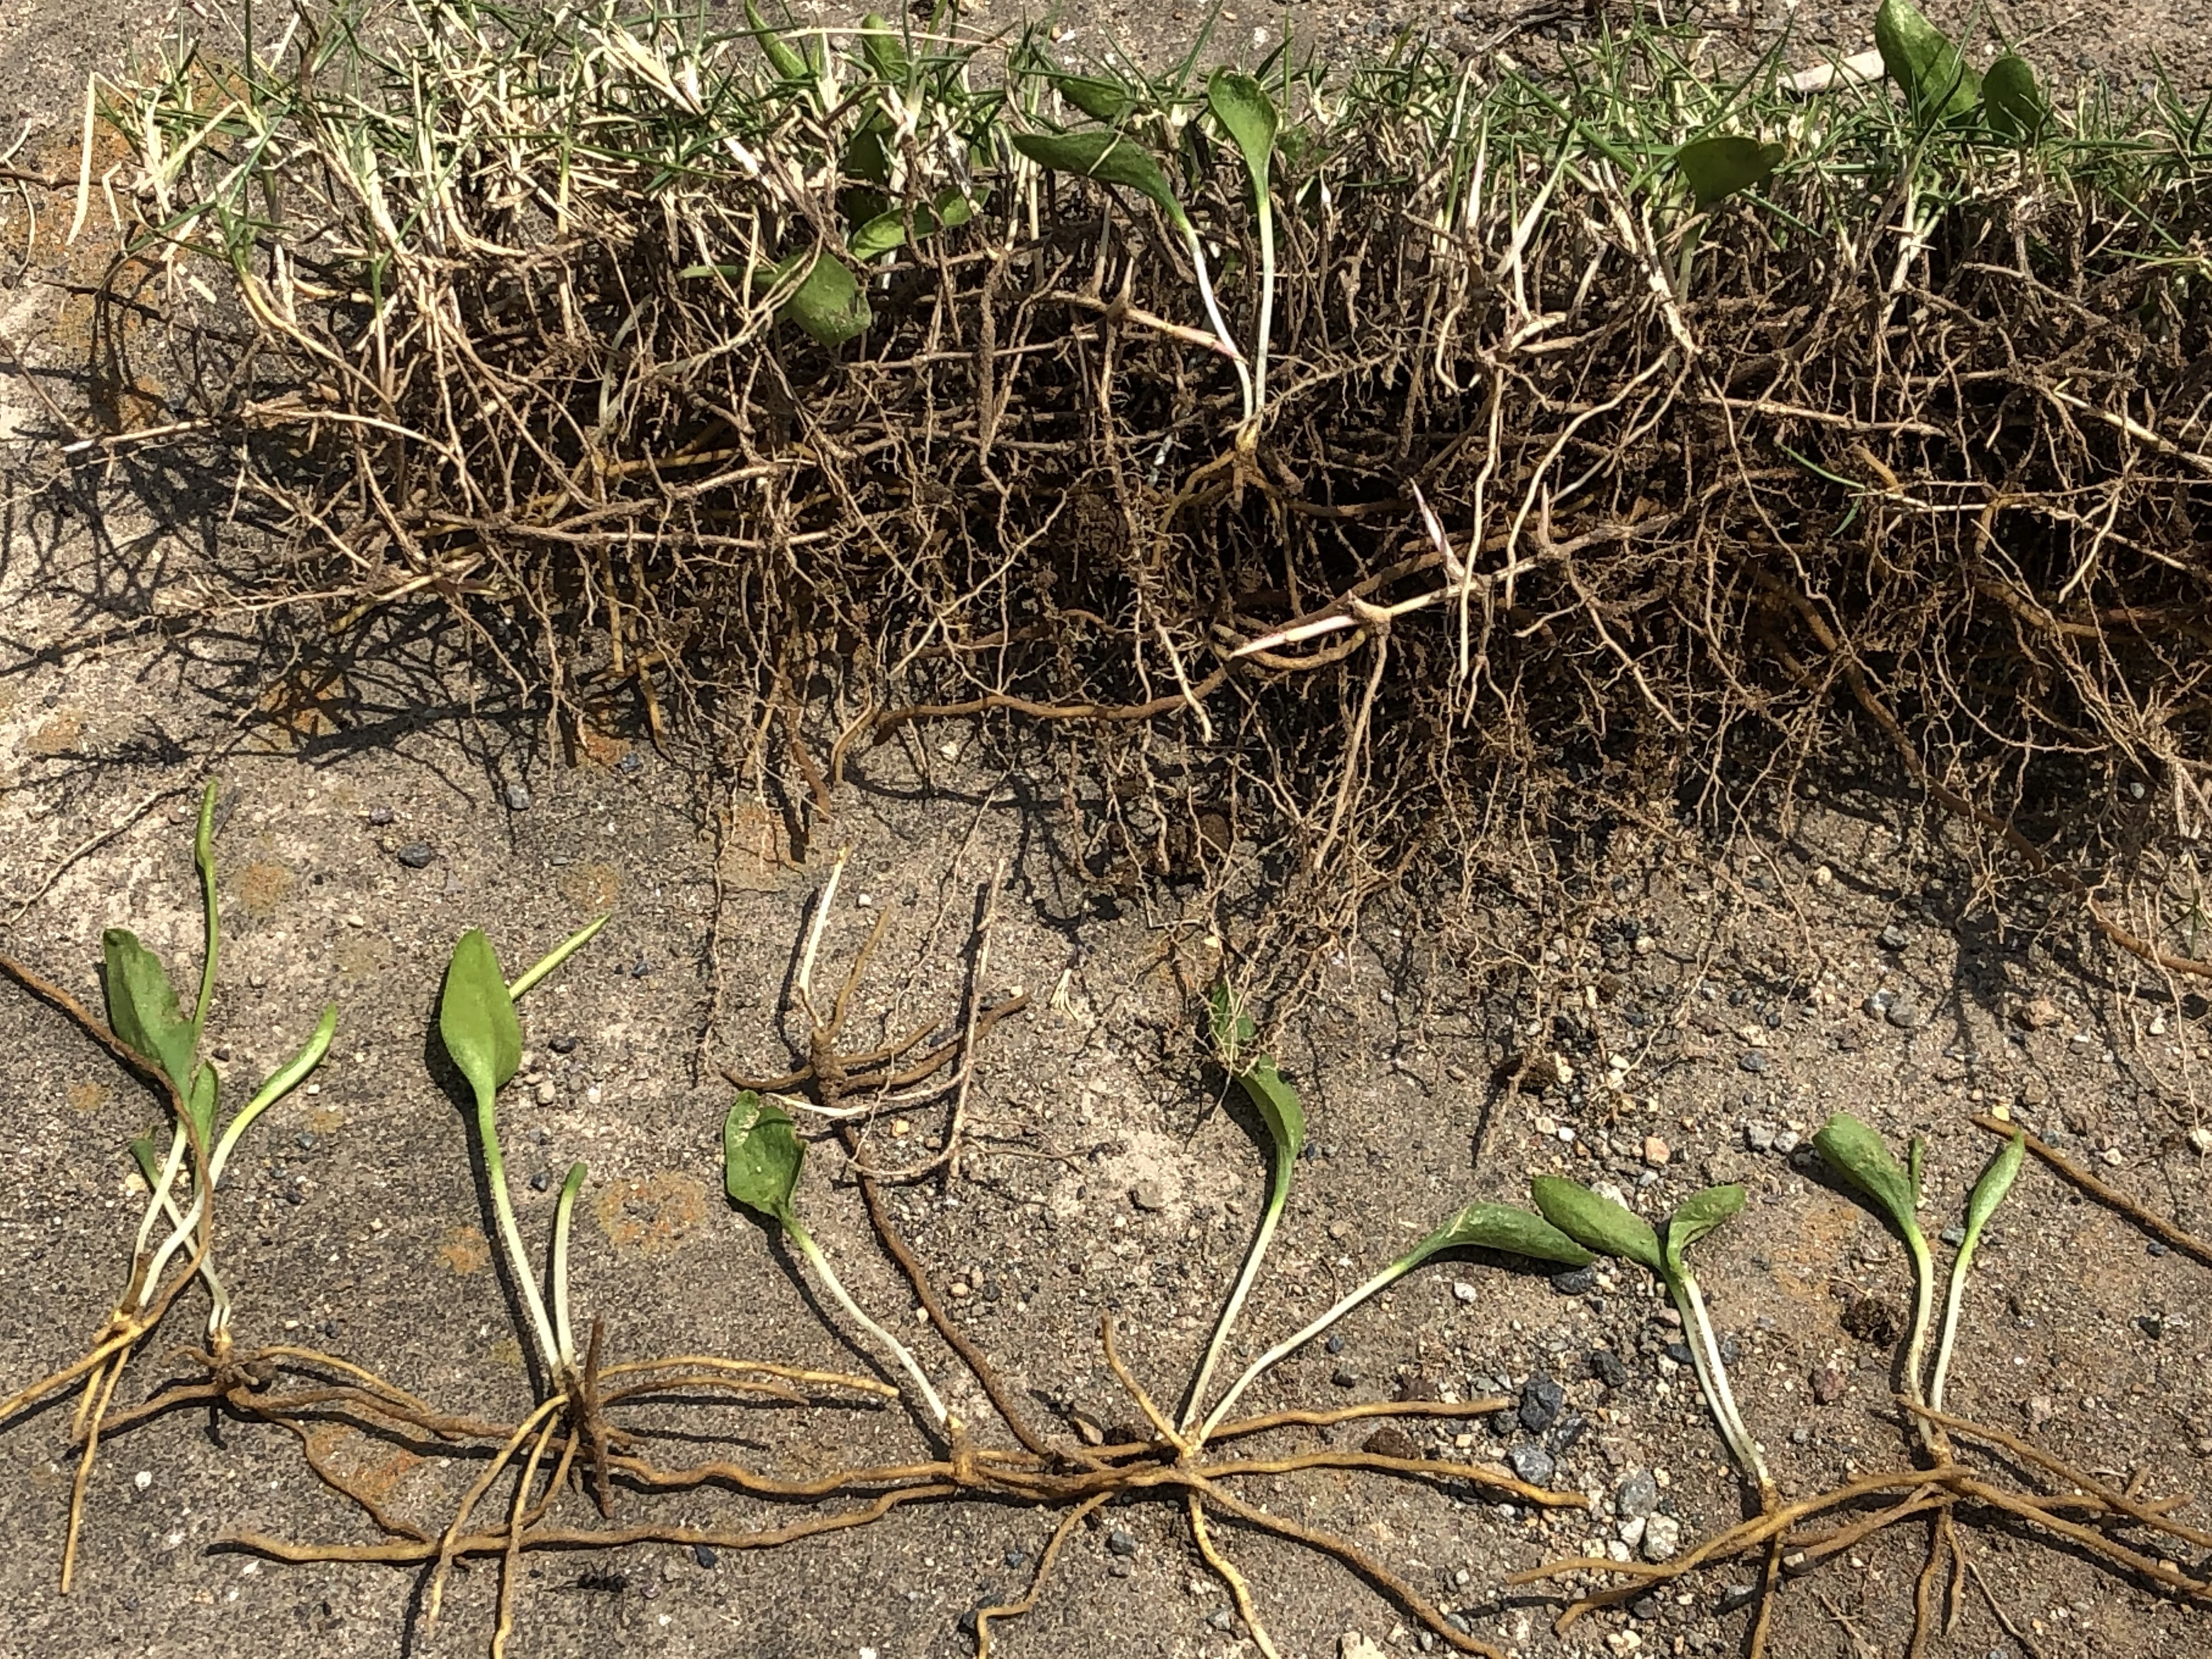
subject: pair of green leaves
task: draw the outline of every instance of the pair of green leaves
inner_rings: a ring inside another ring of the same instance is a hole
[[[1814,1144],[1826,1162],[1875,1206],[1908,1242],[1919,1238],[1918,1211],[1922,1194],[1921,1174],[1925,1144],[1916,1136],[1910,1145],[1907,1164],[1900,1165],[1877,1131],[1850,1114],[1838,1113],[1814,1136]],[[1984,1169],[1969,1195],[1962,1252],[1968,1252],[2014,1182],[2025,1156],[2025,1138],[2015,1133]]]
[[[2048,111],[2031,65],[2015,53],[1999,57],[1984,77],[1975,71],[1954,43],[1932,24],[1911,0],[1883,0],[1875,17],[1875,41],[1887,74],[1899,83],[1917,118],[1925,125],[1965,125],[1978,117],[1998,135],[2021,143],[2033,140],[2048,118]]]
[[[1138,139],[1121,131],[1084,131],[1062,133],[1021,133],[1012,137],[1016,149],[1039,166],[1135,191],[1152,202],[1181,234],[1194,234],[1192,223],[1157,159]],[[1208,110],[1240,150],[1259,199],[1265,201],[1269,163],[1280,123],[1278,110],[1255,79],[1225,69],[1215,70],[1207,85]],[[1081,110],[1103,122],[1119,122],[1133,107],[1126,94],[1111,83],[1061,76],[1054,82]]]
[[[1595,1252],[1630,1261],[1671,1283],[1685,1275],[1684,1255],[1689,1248],[1741,1211],[1746,1199],[1743,1187],[1731,1183],[1703,1189],[1685,1201],[1667,1221],[1664,1238],[1648,1223],[1621,1205],[1577,1182],[1557,1176],[1535,1176],[1531,1182],[1532,1194],[1544,1218],[1571,1239]]]

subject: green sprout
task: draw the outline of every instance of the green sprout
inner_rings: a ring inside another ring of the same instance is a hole
[[[960,1427],[912,1352],[861,1309],[848,1291],[798,1212],[793,1198],[805,1156],[787,1111],[751,1090],[739,1091],[726,1118],[723,1133],[725,1188],[731,1200],[774,1221],[803,1259],[823,1289],[868,1336],[895,1358],[920,1392],[935,1426],[951,1433]]]
[[[1272,1177],[1261,1220],[1190,1389],[1178,1428],[1187,1434],[1201,1412],[1212,1378],[1283,1215],[1305,1138],[1305,1117],[1295,1091],[1280,1076],[1272,1056],[1249,1053],[1257,1030],[1225,981],[1212,988],[1208,1006],[1210,1033],[1224,1069],[1255,1108],[1270,1137],[1273,1152]]]
[[[609,919],[603,915],[564,940],[510,985],[504,978],[494,949],[483,932],[471,928],[457,944],[447,967],[439,1012],[439,1030],[447,1052],[470,1087],[486,1180],[514,1281],[521,1295],[549,1380],[562,1395],[574,1394],[580,1361],[567,1317],[567,1262],[574,1200],[586,1175],[581,1163],[570,1169],[556,1214],[551,1262],[555,1304],[562,1312],[558,1325],[549,1316],[538,1274],[520,1236],[507,1186],[496,1119],[496,1096],[520,1066],[521,1036],[514,1003],[594,936]]]
[[[1537,1209],[1554,1227],[1592,1251],[1620,1258],[1643,1267],[1664,1284],[1689,1335],[1692,1363],[1703,1395],[1740,1469],[1757,1486],[1763,1509],[1772,1508],[1777,1491],[1759,1446],[1742,1419],[1699,1286],[1685,1258],[1688,1249],[1741,1211],[1746,1196],[1741,1185],[1719,1185],[1692,1194],[1667,1219],[1664,1237],[1625,1206],[1577,1182],[1554,1176],[1536,1176],[1530,1184]]]
[[[66,994],[10,962],[7,971],[71,1015],[162,1085],[171,1109],[167,1151],[153,1133],[134,1138],[128,1149],[148,1187],[148,1200],[136,1235],[127,1285],[88,1352],[78,1360],[0,1401],[0,1420],[83,1378],[86,1389],[73,1431],[82,1445],[67,1526],[60,1583],[65,1594],[71,1583],[86,1487],[110,1404],[135,1347],[161,1322],[178,1295],[197,1279],[210,1297],[204,1359],[212,1373],[224,1374],[232,1357],[234,1299],[215,1262],[214,1194],[234,1149],[251,1126],[306,1079],[326,1055],[335,1033],[338,1010],[329,1005],[305,1046],[267,1078],[227,1124],[221,1115],[221,1077],[201,1053],[216,989],[221,933],[217,868],[214,854],[218,784],[210,779],[201,793],[192,848],[203,902],[203,950],[196,996],[188,1016],[160,957],[126,927],[103,933],[101,978],[107,1018],[104,1028]],[[181,1255],[186,1265],[173,1277],[168,1269]]]

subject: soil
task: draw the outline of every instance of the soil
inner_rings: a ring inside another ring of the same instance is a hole
[[[511,1178],[526,1237],[543,1237],[561,1171],[591,1165],[574,1268],[612,1352],[743,1355],[887,1376],[810,1297],[791,1259],[725,1201],[718,1182],[724,1066],[773,1073],[794,1062],[789,978],[811,895],[853,848],[823,960],[842,963],[886,913],[884,939],[856,997],[861,1042],[930,1018],[957,1024],[980,896],[1003,861],[992,990],[1030,992],[986,1045],[960,1180],[903,1189],[900,1217],[940,1286],[1041,1424],[1133,1417],[1102,1358],[1097,1325],[1110,1312],[1137,1375],[1172,1399],[1201,1352],[1265,1199],[1257,1130],[1201,1064],[1193,992],[1212,968],[1210,916],[1103,890],[1086,871],[1083,792],[1065,757],[961,727],[862,757],[801,846],[780,813],[732,801],[641,739],[623,712],[571,763],[434,612],[382,623],[335,671],[307,675],[275,623],[62,648],[144,618],[151,594],[232,555],[228,501],[205,481],[152,471],[60,473],[27,437],[0,491],[0,946],[95,1005],[100,930],[126,924],[174,965],[196,956],[191,804],[203,779],[223,781],[223,972],[211,1030],[234,1096],[289,1053],[335,1000],[343,1024],[330,1062],[246,1142],[224,1190],[240,1342],[314,1345],[446,1405],[519,1416],[532,1397],[510,1288],[488,1243],[466,1120],[432,1036],[437,983],[465,927],[490,931],[512,971],[603,908],[615,921],[526,1003],[524,1073],[504,1099]],[[1949,827],[1875,775],[1781,803],[1724,845],[1662,818],[1614,835],[1556,935],[1536,941],[1550,1030],[1505,996],[1469,942],[1414,931],[1386,907],[1293,1024],[1279,1056],[1304,1099],[1313,1141],[1246,1317],[1249,1351],[1294,1327],[1473,1196],[1518,1200],[1547,1170],[1608,1182],[1652,1214],[1711,1181],[1743,1181],[1746,1213],[1700,1251],[1718,1326],[1735,1344],[1735,1386],[1788,1492],[1899,1461],[1889,1345],[1910,1291],[1902,1253],[1863,1208],[1834,1189],[1802,1145],[1831,1109],[1929,1139],[1930,1212],[1949,1218],[1995,1142],[1968,1121],[2000,1104],[2067,1154],[2198,1236],[2212,1234],[2212,1163],[2191,1147],[2207,1112],[2205,1003],[2080,947],[2075,916],[1996,882]],[[1258,1403],[1333,1405],[1392,1397],[1407,1382],[1515,1407],[1425,1448],[1445,1460],[1496,1462],[1539,1446],[1592,1511],[1540,1519],[1461,1486],[1323,1474],[1252,1482],[1250,1496],[1355,1540],[1506,1650],[1528,1655],[1737,1652],[1746,1637],[1741,1567],[1552,1633],[1534,1590],[1499,1593],[1507,1572],[1604,1542],[1620,1526],[1616,1492],[1648,1471],[1686,1546],[1743,1512],[1661,1304],[1630,1271],[1577,1279],[1447,1260],[1341,1326],[1333,1352],[1301,1353]],[[87,1499],[85,1553],[68,1597],[55,1591],[72,1465],[58,1407],[0,1425],[0,1655],[479,1652],[492,1620],[494,1575],[458,1576],[434,1630],[419,1578],[390,1567],[283,1567],[221,1544],[246,1528],[303,1539],[363,1536],[288,1436],[185,1412],[102,1449]],[[1952,1385],[1962,1414],[2030,1437],[2118,1484],[2173,1494],[2212,1480],[2212,1273],[2031,1164],[1984,1247]],[[532,1559],[512,1650],[903,1658],[972,1651],[962,1620],[980,1604],[1018,1595],[1055,1516],[983,1502],[904,1510],[877,1526],[751,1555],[668,1547]],[[112,1305],[138,1209],[126,1146],[156,1103],[52,1010],[0,991],[0,1382],[61,1364]],[[1252,1653],[1164,1501],[1111,1510],[1066,1550],[1036,1612],[1000,1627],[1009,1656]],[[2202,1613],[2005,1531],[1970,1544],[1988,1596],[1968,1592],[1948,1650],[2017,1655],[2200,1653]],[[83,76],[160,37],[157,10],[32,3],[0,18],[0,103],[29,123],[36,165],[71,166]],[[1786,1588],[1770,1649],[1778,1659],[1903,1652],[1923,1532],[1884,1534]],[[1334,1563],[1223,1528],[1284,1655],[1420,1651],[1399,1612]],[[2212,70],[2204,8],[2013,8],[2000,15],[2050,59],[2133,77],[2161,65],[2201,96]],[[816,1152],[803,1207],[864,1307],[912,1329],[970,1421],[990,1422],[948,1349],[914,1324],[831,1142]],[[776,1467],[890,1456],[921,1443],[896,1411],[726,1414],[718,1427]],[[0,312],[66,408],[99,390],[68,372],[74,268],[52,250],[50,213]],[[336,1431],[319,1449],[394,1505],[425,1516],[471,1473],[452,1462]],[[1079,44],[1116,30],[1157,58],[1188,37],[1197,9],[1069,7]],[[935,1148],[944,1103],[872,1133],[887,1162]],[[1418,17],[1348,8],[1313,22],[1322,42],[1370,39]],[[701,1524],[752,1523],[762,1506],[710,1495],[654,1500]],[[44,429],[6,343],[0,434]],[[1814,37],[1865,44],[1856,17],[1801,12]],[[132,1398],[183,1371],[156,1349],[134,1368]],[[1566,1062],[1508,1083],[1534,1036]]]

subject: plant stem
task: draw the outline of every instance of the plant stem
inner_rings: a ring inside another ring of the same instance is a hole
[[[246,1128],[264,1112],[298,1085],[324,1060],[334,1036],[337,1020],[337,1006],[328,1004],[313,1035],[298,1054],[267,1079],[252,1100],[234,1118],[220,1137],[209,1164],[208,1176],[210,1185],[218,1182],[232,1150]]]
[[[1694,1370],[1717,1421],[1742,1473],[1758,1485],[1764,1509],[1775,1487],[1756,1443],[1741,1419],[1704,1301],[1695,1278],[1686,1270],[1667,1280],[1673,1298],[1693,1340],[1690,1344]]]
[[[169,1196],[183,1162],[187,1142],[185,1128],[180,1121],[173,1125],[171,1147],[156,1180],[152,1184],[151,1194],[134,1249],[134,1262],[146,1255],[154,1225]]]
[[[820,1284],[842,1309],[901,1364],[922,1395],[935,1422],[941,1427],[954,1427],[945,1404],[912,1352],[893,1335],[866,1314],[847,1292],[818,1245],[795,1218],[786,1216],[781,1222],[787,1235],[812,1270]]]
[[[477,1090],[476,1102],[477,1130],[483,1156],[487,1180],[513,1274],[525,1300],[550,1380],[562,1375],[562,1348],[556,1340],[533,1269],[520,1237],[507,1189],[497,1132],[495,1091]]]
[[[204,787],[197,823],[194,844],[195,860],[203,890],[204,946],[203,965],[193,1021],[193,1047],[197,1048],[210,1009],[215,988],[219,949],[219,924],[216,870],[212,853],[213,817],[218,793],[218,784],[211,779]],[[176,1079],[180,1088],[189,1085],[190,1078]]]
[[[1243,422],[1249,423],[1256,411],[1253,379],[1243,354],[1229,330],[1218,306],[1211,282],[1200,237],[1194,226],[1186,219],[1181,225],[1194,264],[1196,283],[1206,310],[1213,330],[1231,358],[1240,382],[1243,409]]]
[[[571,935],[512,982],[507,988],[510,1000],[517,1000],[594,936],[610,920],[611,913],[599,916]]]
[[[1917,1226],[1906,1229],[1905,1240],[1912,1261],[1916,1281],[1916,1306],[1906,1352],[1905,1377],[1906,1387],[1916,1403],[1926,1404],[1922,1382],[1927,1343],[1933,1312],[1935,1270],[1928,1246]]]
[[[1188,1433],[1202,1409],[1211,1379],[1285,1209],[1290,1184],[1290,1166],[1283,1162],[1276,1171],[1271,1200],[1242,1270],[1219,1320],[1203,1362],[1193,1384],[1179,1428]]]
[[[1264,175],[1254,178],[1261,259],[1262,285],[1257,331],[1249,420],[1255,423],[1264,409],[1275,292],[1275,240],[1271,200]]]
[[[1394,1262],[1348,1294],[1310,1323],[1255,1360],[1224,1393],[1200,1426],[1197,1438],[1200,1443],[1213,1432],[1243,1393],[1269,1369],[1320,1334],[1366,1300],[1406,1274],[1424,1258],[1415,1255]]]
[[[579,1160],[568,1169],[558,1197],[553,1228],[550,1269],[554,1320],[560,1364],[565,1371],[573,1371],[577,1364],[568,1297],[568,1253],[574,1202],[588,1175],[586,1164]]]

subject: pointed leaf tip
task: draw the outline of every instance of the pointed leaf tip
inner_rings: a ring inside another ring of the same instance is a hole
[[[1688,1249],[1741,1211],[1747,1196],[1743,1186],[1731,1183],[1708,1188],[1696,1194],[1681,1204],[1668,1220],[1664,1242],[1664,1255],[1671,1271],[1679,1276],[1683,1271],[1682,1257]]]

